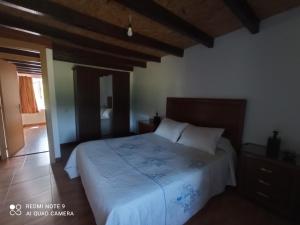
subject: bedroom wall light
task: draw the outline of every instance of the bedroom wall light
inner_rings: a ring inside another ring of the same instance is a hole
[[[133,35],[133,31],[131,23],[132,18],[131,20],[131,15],[129,15],[129,23],[127,31],[127,35],[130,37],[134,36]]]

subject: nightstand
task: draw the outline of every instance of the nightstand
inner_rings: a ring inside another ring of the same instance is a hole
[[[252,144],[246,144],[242,146],[240,158],[239,177],[239,188],[242,194],[262,205],[279,213],[293,219],[293,220],[300,221],[300,165],[299,156],[292,162],[283,161],[283,153],[279,154],[278,158],[270,158],[266,157],[266,148],[263,146]]]
[[[158,124],[154,124],[152,120],[140,120],[142,121],[138,121],[138,126],[139,134],[149,133],[150,132],[154,132],[155,130],[158,126]]]

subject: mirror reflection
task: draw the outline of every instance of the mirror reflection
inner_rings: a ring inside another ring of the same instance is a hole
[[[101,134],[102,138],[108,137],[112,136],[112,125],[113,109],[112,82],[112,75],[108,75],[106,76],[101,76],[100,79],[100,103],[101,129]]]

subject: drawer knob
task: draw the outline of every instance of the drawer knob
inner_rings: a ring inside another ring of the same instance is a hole
[[[260,171],[267,173],[272,173],[273,171],[269,169],[262,167],[261,169],[260,167]]]
[[[258,179],[258,181],[261,185],[262,184],[266,186],[270,186],[271,184],[261,179]]]
[[[262,192],[258,192],[260,191],[256,192],[256,194],[264,198],[269,199],[270,197],[270,196]]]

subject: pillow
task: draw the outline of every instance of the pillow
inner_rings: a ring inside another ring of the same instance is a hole
[[[221,137],[218,142],[217,146],[216,147],[217,149],[221,149],[227,152],[231,152],[235,153],[236,152],[229,139],[222,137]]]
[[[185,127],[189,124],[185,123],[178,122],[167,118],[166,118],[162,120],[162,121],[156,130],[155,133],[156,134],[167,139],[168,139],[173,142],[176,142],[180,136]]]
[[[218,143],[216,148],[219,149],[221,149],[226,152],[229,153],[232,157],[234,164],[235,165],[237,165],[237,156],[236,151],[232,145],[229,139],[222,137],[221,137]]]
[[[219,141],[224,130],[223,128],[217,128],[199,127],[191,125],[188,125],[183,132],[179,140],[178,139],[178,143],[191,147],[204,151],[210,154],[215,154],[216,147]]]

